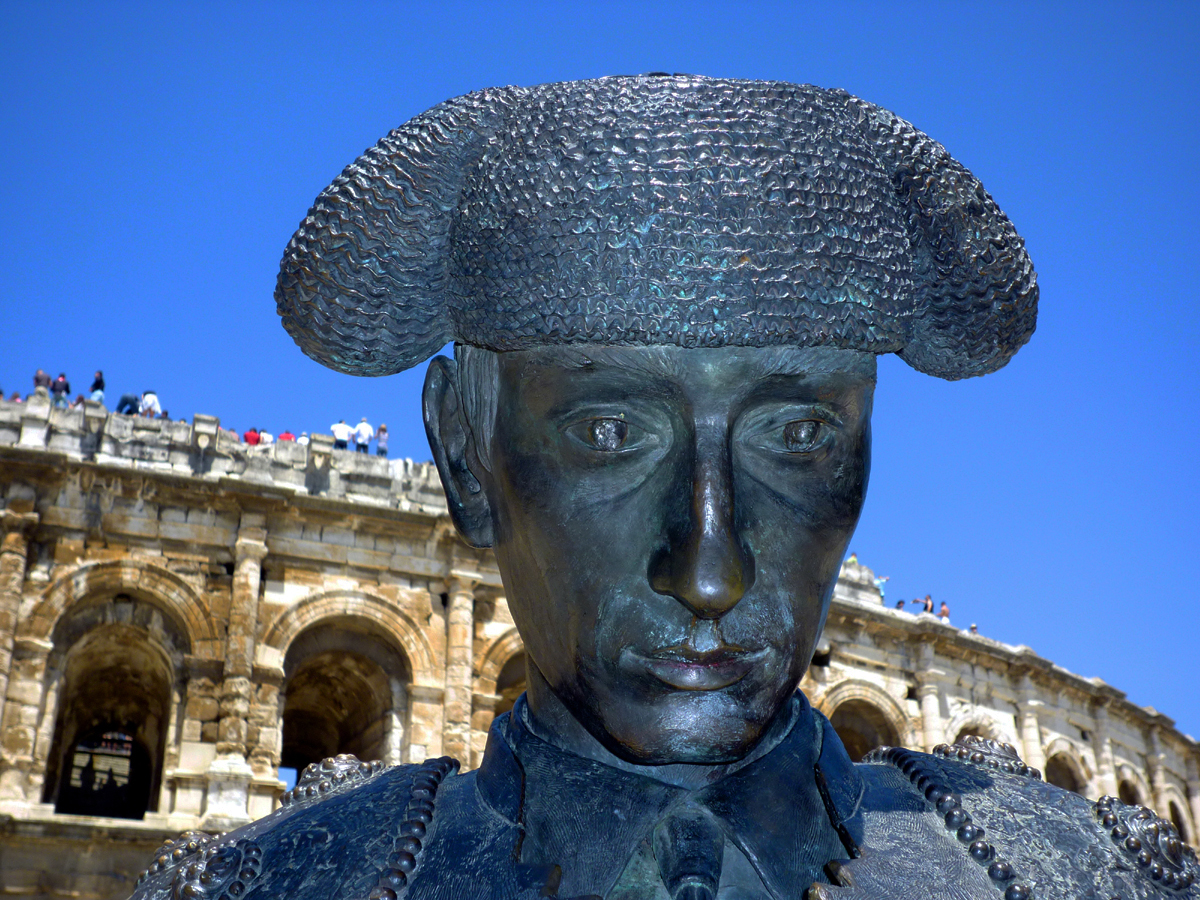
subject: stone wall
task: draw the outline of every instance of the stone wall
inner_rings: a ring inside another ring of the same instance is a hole
[[[111,415],[95,403],[76,411],[52,410],[45,397],[25,404],[0,404],[0,895],[15,897],[121,898],[161,840],[186,829],[224,830],[274,809],[288,769],[342,751],[395,763],[448,753],[477,766],[492,717],[509,707],[523,684],[523,653],[492,556],[457,539],[433,466],[333,450],[331,437],[315,435],[310,445],[245,446],[205,415],[189,424]],[[1175,818],[1193,840],[1200,817],[1200,749],[1163,715],[1132,704],[1115,688],[1068,673],[1030,651],[960,631],[933,618],[884,608],[868,568],[846,564],[814,663],[801,685],[854,749],[885,741],[926,749],[967,732],[1010,740],[1032,764],[1090,796],[1120,792]],[[141,819],[96,814],[95,800],[107,813],[136,807]]]

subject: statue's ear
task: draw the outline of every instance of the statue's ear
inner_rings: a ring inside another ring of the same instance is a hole
[[[427,435],[445,492],[452,521],[468,543],[475,547],[484,548],[492,546],[493,538],[492,514],[485,486],[476,474],[487,476],[475,455],[472,434],[464,410],[459,386],[457,366],[447,357],[439,356],[430,361],[423,389],[423,416]]]

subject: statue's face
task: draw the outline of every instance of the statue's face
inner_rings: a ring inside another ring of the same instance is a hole
[[[793,693],[812,655],[844,552],[858,518],[867,486],[875,360],[871,354],[825,348],[555,348],[501,354],[498,401],[489,472],[480,479],[490,507],[494,544],[512,612],[533,667],[567,709],[611,751],[632,762],[729,762],[747,753]]]

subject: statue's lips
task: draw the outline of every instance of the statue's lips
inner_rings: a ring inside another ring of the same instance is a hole
[[[768,654],[768,648],[752,651],[733,645],[728,645],[709,651],[697,651],[684,644],[657,649],[646,655],[634,654],[642,665],[658,680],[675,689],[691,691],[713,691],[728,687],[744,679]]]

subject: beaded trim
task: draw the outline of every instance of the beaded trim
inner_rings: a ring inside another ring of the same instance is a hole
[[[419,866],[423,841],[434,814],[434,803],[437,791],[444,778],[458,768],[458,762],[450,757],[443,757],[423,762],[413,777],[410,799],[385,869],[381,874],[374,889],[370,892],[368,900],[397,900],[406,894],[408,883]]]
[[[341,754],[307,766],[299,778],[294,788],[281,795],[280,803],[283,808],[322,798],[351,786],[361,784],[383,771],[385,765],[379,760],[365,762],[350,754]]]
[[[1195,851],[1183,842],[1173,823],[1159,817],[1151,810],[1143,806],[1130,806],[1111,796],[1105,796],[1096,802],[1094,812],[1101,825],[1109,830],[1114,841],[1124,854],[1129,857],[1154,881],[1163,887],[1177,891],[1187,890],[1200,876],[1200,864]]]
[[[893,766],[905,774],[943,818],[947,830],[954,832],[958,840],[965,845],[974,860],[987,868],[987,874],[997,887],[1004,890],[1004,900],[1031,900],[1033,892],[1028,882],[1019,879],[1012,865],[997,855],[996,847],[984,839],[985,829],[973,823],[971,817],[963,808],[960,796],[941,783],[936,772],[924,764],[921,754],[900,748],[878,748],[865,756],[863,762],[882,762]],[[947,748],[942,745],[938,748],[953,751],[939,754],[945,756],[958,756],[959,745]],[[986,754],[964,747],[969,756],[976,751],[986,758],[972,761],[987,763]],[[1037,771],[1025,766],[1027,774]],[[1003,764],[997,763],[997,768],[1002,768]]]
[[[135,886],[139,886],[148,878],[196,853],[219,837],[205,832],[189,831],[183,833],[176,839],[167,840],[158,850],[154,860],[147,869],[143,870],[136,879]]]
[[[932,753],[951,759],[956,759],[982,765],[1011,774],[1026,776],[1036,780],[1041,780],[1040,770],[1029,766],[1020,759],[1015,748],[1012,744],[974,736],[967,736],[953,745],[939,744],[933,748]]]

